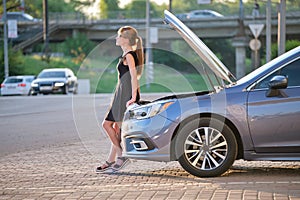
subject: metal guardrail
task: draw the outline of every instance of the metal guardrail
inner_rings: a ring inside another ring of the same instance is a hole
[[[112,30],[114,31],[121,26],[130,24],[138,28],[145,28],[145,19],[102,19],[97,20],[93,19],[88,19],[83,15],[79,13],[51,13],[49,19],[50,23],[49,34],[53,34],[56,30],[63,29],[82,29],[86,30],[90,27],[95,28],[99,31],[103,30],[108,31]],[[183,21],[190,27],[196,29],[200,27],[212,29],[218,27],[225,28],[230,27],[231,32],[226,34],[232,34],[229,36],[234,36],[235,29],[238,25],[238,16],[230,16],[232,17],[227,17],[215,19],[187,19]],[[28,33],[29,31],[31,34],[29,37],[27,34],[26,38],[20,38],[19,43],[14,46],[14,49],[23,49],[36,43],[43,39],[42,26],[42,22],[21,22],[17,24],[21,31]],[[300,21],[300,12],[294,12],[290,13],[287,13],[287,23],[289,26],[293,26],[293,32],[299,32],[296,30]],[[244,23],[246,26],[254,20],[258,23],[265,23],[265,17],[266,16],[262,15],[254,19],[252,16],[245,16]],[[161,19],[155,18],[157,19],[151,19],[151,25],[159,27],[160,26],[164,26]],[[277,16],[272,16],[272,25],[276,23]],[[40,30],[37,32],[33,31],[33,27],[40,27]],[[2,27],[0,21],[0,29]],[[212,27],[213,23],[215,25]]]

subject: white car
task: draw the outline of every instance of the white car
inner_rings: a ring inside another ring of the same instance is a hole
[[[188,13],[187,18],[187,19],[191,19],[208,18],[219,18],[224,17],[223,15],[215,11],[211,10],[195,10]]]
[[[2,96],[7,95],[30,95],[31,91],[31,83],[35,78],[35,76],[31,75],[25,75],[23,76],[11,76],[5,79],[1,85],[1,94]]]

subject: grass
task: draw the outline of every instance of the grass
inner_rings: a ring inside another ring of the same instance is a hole
[[[48,64],[46,61],[42,60],[40,56],[35,55],[33,56],[24,56],[24,61],[23,65],[24,69],[24,74],[38,75],[43,69],[48,68],[69,68],[76,72],[78,68],[78,66],[72,62],[71,58],[53,58],[53,56]]]
[[[72,62],[71,58],[51,58],[50,63],[45,62],[38,56],[24,56],[25,60],[24,68],[26,74],[38,75],[39,72],[46,68],[64,68],[64,67],[72,69],[79,79],[90,79],[91,93],[112,93],[116,87],[118,75],[116,68],[117,62],[118,60],[107,57],[91,59],[87,59],[82,63],[80,67]],[[156,64],[153,67],[153,80],[148,83],[146,75],[147,75],[147,69],[144,69],[143,75],[139,81],[141,90],[142,93],[161,92],[175,92],[173,93],[181,92],[198,91],[207,89],[206,83],[200,74],[192,74],[181,72],[167,66]]]
[[[190,74],[177,71],[172,68],[163,65],[155,64],[153,68],[153,78],[151,82],[147,81],[147,69],[144,69],[143,75],[139,81],[141,89],[141,92],[145,93],[152,92],[175,92],[173,93],[181,92],[198,91],[207,89],[205,82],[201,75],[197,74]],[[105,60],[93,60],[88,61],[82,65],[77,74],[78,78],[90,80],[91,90],[92,93],[112,93],[114,90],[117,83],[118,75],[116,68],[117,61],[110,62],[111,60],[107,59]]]

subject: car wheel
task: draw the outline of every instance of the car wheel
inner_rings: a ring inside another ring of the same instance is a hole
[[[200,119],[196,119],[186,124],[181,128],[176,137],[175,144],[176,155],[181,166],[188,172],[193,175],[200,177],[212,177],[221,175],[225,172],[231,167],[237,156],[237,142],[233,132],[225,123],[220,121],[216,119],[206,118],[202,118]]]
[[[77,94],[78,86],[76,85],[78,84],[74,85],[73,92],[73,94]]]
[[[33,94],[33,90],[31,89],[30,89],[27,95],[28,96],[29,96]]]
[[[68,94],[69,90],[69,89],[68,85],[65,85],[64,89],[63,94]]]

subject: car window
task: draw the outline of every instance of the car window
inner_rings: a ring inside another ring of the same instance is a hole
[[[51,71],[49,72],[43,72],[37,77],[40,78],[65,78],[66,76],[65,77],[65,72],[61,71]]]
[[[267,77],[255,86],[255,89],[259,89],[268,88],[269,86],[268,84],[271,79],[275,76],[278,75],[282,75],[287,77],[288,79],[288,87],[291,86],[300,86],[300,81],[299,77],[300,71],[300,59],[294,61],[286,66],[278,70]]]
[[[300,80],[299,76],[300,72],[300,59],[297,60],[291,63],[287,66],[282,69],[281,71],[281,75],[283,75],[287,77],[288,79],[288,86],[300,86]]]
[[[4,82],[7,83],[20,83],[24,80],[21,78],[9,78]]]

